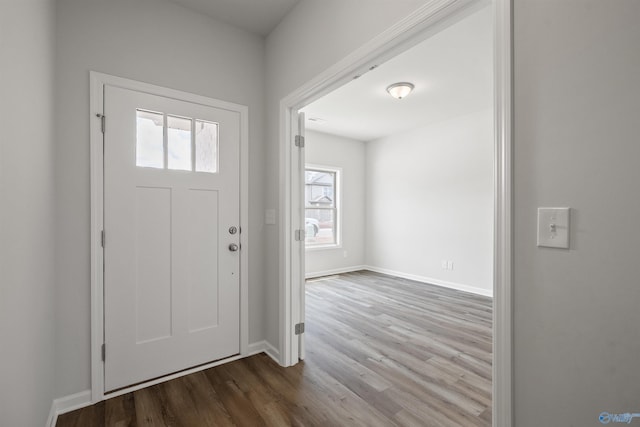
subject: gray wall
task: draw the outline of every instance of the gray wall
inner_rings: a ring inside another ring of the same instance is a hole
[[[0,133],[0,424],[4,426],[44,426],[52,402],[54,377],[54,305],[54,279],[53,232],[54,228],[53,159],[54,142],[53,133],[53,29],[54,13],[53,2],[48,0],[29,0],[15,1],[1,0],[0,5]]]
[[[264,43],[263,39],[163,0],[58,0],[57,5],[56,38],[56,108],[58,128],[56,136],[56,195],[58,202],[56,221],[56,314],[56,394],[62,396],[90,389],[90,244],[89,153],[89,71],[94,70],[249,106],[250,183],[249,266],[250,343],[263,340],[263,243],[262,234],[264,181],[263,120]]]
[[[493,295],[493,157],[494,147],[493,108],[453,118],[375,140],[366,143],[366,264],[376,270],[486,295]],[[453,262],[453,269],[442,269],[442,260]]]
[[[515,0],[515,392],[517,427],[558,426],[597,426],[599,412],[640,412],[640,328],[640,225],[640,24],[640,3],[636,0],[577,0],[561,1]],[[540,206],[571,206],[573,210],[570,251],[536,248],[536,209]]]
[[[365,238],[364,234],[365,226],[365,142],[314,131],[307,131],[305,141],[306,163],[324,166],[338,167],[342,169],[340,204],[342,236],[341,246],[337,248],[325,248],[307,249],[305,258],[306,276],[315,276],[334,270],[357,268],[365,264]]]
[[[307,130],[305,151],[307,164],[341,167],[343,188],[341,205],[343,237],[342,246],[338,248],[307,249],[305,258],[307,278],[347,269],[368,268],[486,295],[493,295],[493,150],[494,144],[493,109],[489,108],[367,142]],[[441,260],[454,261],[453,270],[442,269]]]

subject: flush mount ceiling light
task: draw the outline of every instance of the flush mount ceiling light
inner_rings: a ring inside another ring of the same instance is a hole
[[[401,99],[405,97],[413,90],[415,86],[411,83],[407,82],[398,82],[400,83],[395,83],[387,87],[387,92],[393,97],[397,99]]]

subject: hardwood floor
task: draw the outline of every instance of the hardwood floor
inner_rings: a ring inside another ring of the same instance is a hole
[[[129,426],[491,426],[491,340],[492,302],[488,298],[369,272],[357,272],[307,281],[306,360],[293,367],[283,369],[264,354],[257,355],[141,390],[60,416],[57,427]]]

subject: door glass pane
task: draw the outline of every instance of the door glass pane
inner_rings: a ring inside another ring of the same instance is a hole
[[[202,172],[216,173],[218,170],[218,124],[200,120],[196,120],[195,125],[195,171]]]
[[[163,132],[163,114],[141,110],[137,110],[136,125],[136,165],[141,167],[164,168]]]
[[[175,170],[192,170],[191,159],[191,119],[172,116],[167,116],[168,159],[168,168]]]
[[[305,226],[306,242],[307,246],[320,245],[327,245],[336,244],[335,209],[305,209]]]

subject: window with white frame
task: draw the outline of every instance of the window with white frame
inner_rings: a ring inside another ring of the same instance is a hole
[[[305,172],[305,231],[307,248],[338,246],[340,241],[339,206],[338,195],[339,197],[340,170],[335,168],[307,165]]]

